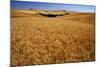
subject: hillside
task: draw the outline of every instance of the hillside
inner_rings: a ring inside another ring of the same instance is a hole
[[[95,59],[95,35],[94,37],[95,31],[94,32],[95,24],[95,13],[87,13],[62,11],[56,11],[32,10],[12,10],[11,13],[11,64],[14,65],[28,65],[45,64],[63,63],[75,62],[86,61],[94,61]],[[50,17],[47,15],[56,15],[56,17]],[[62,14],[64,15],[61,15]],[[45,16],[46,15],[48,16]],[[58,16],[59,15],[61,16]]]

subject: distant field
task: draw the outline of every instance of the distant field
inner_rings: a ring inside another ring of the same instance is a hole
[[[95,13],[84,13],[72,12],[68,12],[69,14],[67,15],[55,17],[47,17],[37,14],[41,11],[35,10],[28,10],[30,11],[24,10],[12,10],[11,13],[11,64],[14,65],[26,65],[45,64],[64,63],[86,61],[94,61],[95,59],[95,38],[94,33],[95,33],[94,29],[95,23],[94,24],[95,18]],[[57,14],[61,13],[65,13],[59,10]]]

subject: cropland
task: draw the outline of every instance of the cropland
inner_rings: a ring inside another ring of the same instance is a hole
[[[75,12],[60,10],[55,11],[39,10],[11,10],[11,65],[16,65],[14,66],[23,65],[36,65],[47,64],[66,63],[91,61],[94,61],[95,59],[95,13],[91,13]]]

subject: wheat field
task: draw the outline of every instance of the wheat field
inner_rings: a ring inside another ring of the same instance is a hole
[[[43,15],[37,15],[37,11],[38,12],[40,11],[29,10],[31,11],[21,11],[17,10],[11,12],[11,65],[16,65],[14,66],[21,65],[35,65],[46,64],[63,63],[77,62],[86,61],[94,61],[95,59],[95,21],[95,13],[87,13],[73,12],[69,12],[69,14],[67,15],[56,17],[55,18],[42,16]]]

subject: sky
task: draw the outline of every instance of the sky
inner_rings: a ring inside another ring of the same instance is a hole
[[[15,0],[17,1],[34,1],[41,2],[45,2],[58,3],[66,3],[69,4],[67,3],[72,4],[77,4],[90,5],[95,5],[96,3],[96,1],[94,0]],[[14,1],[14,0],[13,0],[13,1]]]
[[[36,9],[49,10],[62,10],[71,11],[84,12],[95,12],[95,6],[91,5],[86,5],[72,4],[67,4],[57,3],[53,3],[39,2],[30,2],[26,1],[28,2],[22,1],[16,1],[12,0],[11,3],[11,8],[14,9],[30,9],[31,8]]]

